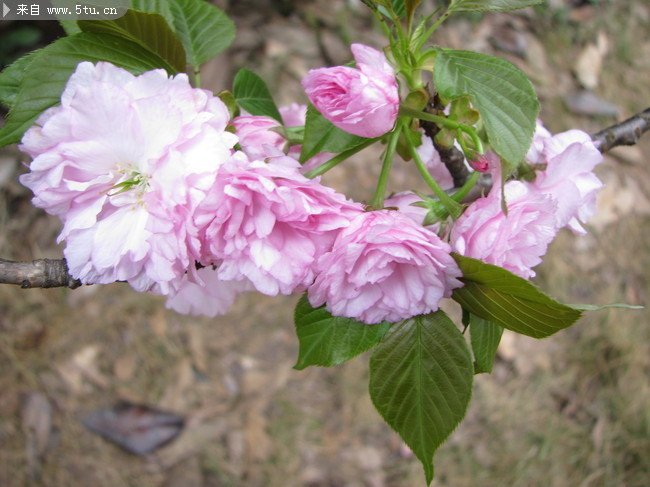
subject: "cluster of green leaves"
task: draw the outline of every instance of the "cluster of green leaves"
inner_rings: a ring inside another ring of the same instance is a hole
[[[0,130],[0,146],[18,142],[24,133],[44,110],[59,103],[61,94],[68,79],[78,64],[83,61],[108,61],[135,74],[149,70],[161,68],[172,74],[188,71],[193,75],[197,73],[200,65],[225,50],[235,38],[235,26],[223,11],[202,0],[131,0],[130,8],[124,16],[114,20],[83,20],[63,23],[68,35],[47,46],[20,59],[0,73],[0,102],[8,106],[10,110],[6,123]]]
[[[296,370],[310,366],[335,366],[371,349],[369,391],[374,404],[383,418],[402,438],[422,463],[428,484],[433,477],[433,454],[460,422],[464,416],[470,400],[474,374],[490,372],[504,328],[533,338],[543,338],[570,326],[581,317],[585,307],[565,305],[545,294],[530,282],[502,268],[475,259],[453,254],[462,272],[463,287],[456,289],[451,298],[462,306],[463,321],[470,331],[471,339],[469,344],[460,330],[442,310],[396,323],[365,324],[349,318],[334,317],[324,307],[312,308],[304,295],[295,309],[295,324],[300,346]]]

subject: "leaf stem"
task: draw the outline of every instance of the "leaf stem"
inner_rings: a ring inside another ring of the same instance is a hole
[[[400,115],[404,115],[419,119],[428,121],[450,128],[459,130],[468,134],[471,138],[476,148],[476,150],[479,154],[483,154],[484,150],[482,142],[476,130],[470,126],[456,122],[448,118],[413,109],[402,105],[399,111]]]
[[[460,202],[471,190],[479,179],[480,177],[480,172],[475,170],[459,190],[452,194],[451,197],[454,201]]]
[[[415,164],[422,177],[433,192],[435,196],[439,199],[454,220],[458,218],[462,212],[462,208],[460,204],[449,196],[439,185],[429,172],[417,151],[414,143],[408,131],[404,131],[408,147]]]
[[[374,143],[379,139],[374,138],[373,139],[369,139],[358,145],[337,155],[331,159],[314,169],[305,174],[305,177],[312,179],[325,173],[340,163]]]
[[[384,197],[388,182],[388,179],[392,164],[395,154],[398,141],[404,125],[404,119],[398,118],[395,129],[391,132],[386,149],[384,153],[382,167],[371,206],[376,209],[379,209],[383,207]]]

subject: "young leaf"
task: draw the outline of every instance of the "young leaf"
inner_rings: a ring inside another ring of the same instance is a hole
[[[300,370],[312,365],[329,367],[340,364],[368,350],[378,343],[392,325],[387,322],[374,325],[368,325],[350,318],[334,317],[322,306],[318,308],[313,308],[304,294],[298,302],[295,311],[295,326],[300,345],[298,360],[294,368]]]
[[[480,114],[485,126],[491,146],[506,161],[514,168],[522,161],[531,143],[540,107],[533,86],[524,73],[505,60],[475,52],[446,49],[440,49],[436,57],[433,72],[437,90],[442,97],[450,100],[469,95],[473,104]]]
[[[263,80],[257,75],[248,69],[240,69],[235,78],[233,84],[233,93],[238,104],[252,115],[267,116],[273,118],[282,124],[282,118],[267,86]]]
[[[456,254],[452,254],[463,274],[461,280],[466,285],[455,290],[452,296],[462,307],[477,316],[518,333],[537,338],[543,338],[570,326],[581,317],[582,311],[558,302],[542,292],[530,282],[502,268],[474,259]]]
[[[311,103],[308,107],[306,118],[304,139],[299,162],[303,163],[320,152],[327,152],[340,153],[358,146],[369,139],[348,133],[336,127],[323,116]]]
[[[394,325],[376,348],[370,360],[370,396],[375,406],[384,419],[401,437],[423,464],[427,483],[433,479],[433,454],[464,417],[472,393],[473,370],[472,359],[464,337],[444,312],[438,311],[429,315],[412,318]]]
[[[455,0],[449,8],[450,12],[490,11],[507,11],[519,9],[535,5],[542,3],[543,0]]]
[[[484,319],[470,313],[470,319],[469,323],[472,348],[475,360],[475,373],[491,373],[493,364],[503,331],[503,327]]]
[[[36,53],[33,60],[28,64],[23,74],[22,84],[15,98],[14,107],[9,113],[6,123],[0,130],[0,146],[18,142],[23,134],[44,110],[59,103],[61,94],[70,76],[81,61],[107,61],[122,67],[135,74],[139,74],[145,71],[167,66],[169,72],[173,74],[173,69],[156,54],[137,44],[116,36],[83,32],[75,35],[59,39]]]
[[[114,20],[79,20],[78,25],[85,32],[90,32],[113,35],[141,45],[141,46],[154,52],[167,62],[177,72],[183,72],[186,68],[185,53],[181,42],[168,25],[166,21],[161,15],[136,11],[128,10],[124,16]]]
[[[409,24],[410,25],[412,21],[415,11],[417,8],[422,2],[422,0],[404,0],[406,18]]]
[[[28,66],[38,53],[38,50],[31,53],[18,59],[0,73],[0,102],[11,108],[14,104],[26,70]]]
[[[235,25],[222,10],[203,0],[169,0],[170,7],[174,18],[174,25],[176,33],[185,47],[188,62],[197,72],[200,65],[221,53],[231,44],[235,37]]]
[[[407,0],[392,0],[392,9],[395,14],[400,18],[403,18],[405,15],[405,3],[409,2]]]

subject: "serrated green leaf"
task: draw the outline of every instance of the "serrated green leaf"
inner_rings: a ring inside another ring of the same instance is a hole
[[[460,12],[483,11],[510,11],[540,4],[544,0],[456,0],[450,5],[449,12]]]
[[[490,321],[481,318],[469,312],[469,322],[471,343],[475,361],[475,373],[488,373],[492,371],[492,367],[504,328]]]
[[[82,32],[56,41],[38,52],[25,70],[22,85],[16,96],[14,107],[9,113],[6,123],[0,130],[0,146],[18,142],[24,133],[44,110],[59,103],[61,94],[70,76],[74,71],[78,63],[85,61],[107,61],[124,68],[135,74],[164,66],[168,67],[169,72],[173,72],[172,68],[156,54],[134,43],[112,35]]]
[[[442,97],[451,100],[467,95],[471,97],[472,103],[479,112],[486,129],[491,147],[514,169],[523,160],[532,141],[540,106],[532,84],[523,72],[505,60],[475,52],[446,49],[440,49],[436,57],[433,72],[437,90]]]
[[[402,438],[424,466],[427,484],[431,482],[433,475],[433,456],[436,450],[456,427],[464,416],[471,397],[473,377],[472,359],[464,337],[444,312],[438,311],[429,315],[416,317],[393,325],[382,341],[375,349],[370,360],[370,396],[375,406],[384,419]]]
[[[319,153],[324,152],[340,153],[358,146],[362,144],[369,139],[348,133],[336,127],[323,116],[314,106],[310,104],[307,109],[304,138],[299,162],[303,163]]]
[[[252,115],[267,116],[273,118],[282,124],[282,118],[266,84],[258,75],[247,69],[240,69],[235,78],[233,84],[233,93],[238,104]]]
[[[309,366],[324,366],[328,367],[340,364],[368,350],[378,343],[392,325],[387,322],[374,325],[368,325],[350,318],[334,317],[322,306],[318,308],[313,308],[304,294],[297,303],[294,316],[297,335],[300,343],[299,354],[295,369],[301,370]]]
[[[173,30],[175,29],[174,22],[174,17],[170,7],[169,0],[131,0],[130,5],[130,9],[145,12],[160,14],[166,21],[169,27]]]
[[[124,16],[114,20],[79,20],[78,25],[85,32],[89,32],[112,35],[126,39],[154,52],[167,62],[176,72],[183,72],[186,68],[185,52],[181,42],[168,25],[165,19],[160,14],[128,10]]]
[[[23,79],[28,66],[38,53],[38,51],[33,52],[20,58],[3,70],[0,74],[0,102],[11,108],[14,104]]]
[[[474,259],[456,254],[452,254],[463,274],[464,287],[455,289],[452,297],[464,308],[479,317],[521,334],[537,338],[546,337],[570,326],[581,317],[582,312],[572,307],[562,304],[545,294],[530,282],[502,268]]]
[[[176,33],[181,40],[185,49],[188,63],[197,71],[200,65],[221,53],[231,44],[235,37],[235,25],[222,10],[203,0],[168,0],[174,19],[174,25]]]

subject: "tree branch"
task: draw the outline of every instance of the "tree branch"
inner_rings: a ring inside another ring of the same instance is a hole
[[[80,281],[70,276],[69,273],[67,263],[65,259],[40,259],[29,262],[19,262],[2,259],[0,259],[0,283],[19,285],[22,289],[33,288],[41,288],[66,287],[74,289],[82,285]]]
[[[622,122],[609,127],[591,136],[595,142],[599,142],[598,148],[603,153],[617,146],[626,145],[635,145],[642,134],[650,130],[650,108]]]
[[[11,284],[18,285],[22,288],[41,288],[64,287],[75,289],[83,284],[69,275],[66,259],[40,259],[29,262],[19,262],[0,259],[0,284]],[[599,150],[604,153],[617,146],[636,144],[642,134],[650,130],[650,108],[622,122],[609,127],[591,136],[593,140],[600,143]],[[455,186],[459,187],[466,181],[470,174],[464,164],[461,152],[454,148],[446,149],[437,147],[443,161],[452,175]],[[487,174],[482,176],[478,183],[465,200],[470,201],[479,197],[491,188],[491,178]],[[422,126],[427,134],[433,137],[437,133],[435,124],[429,124],[423,121]]]

